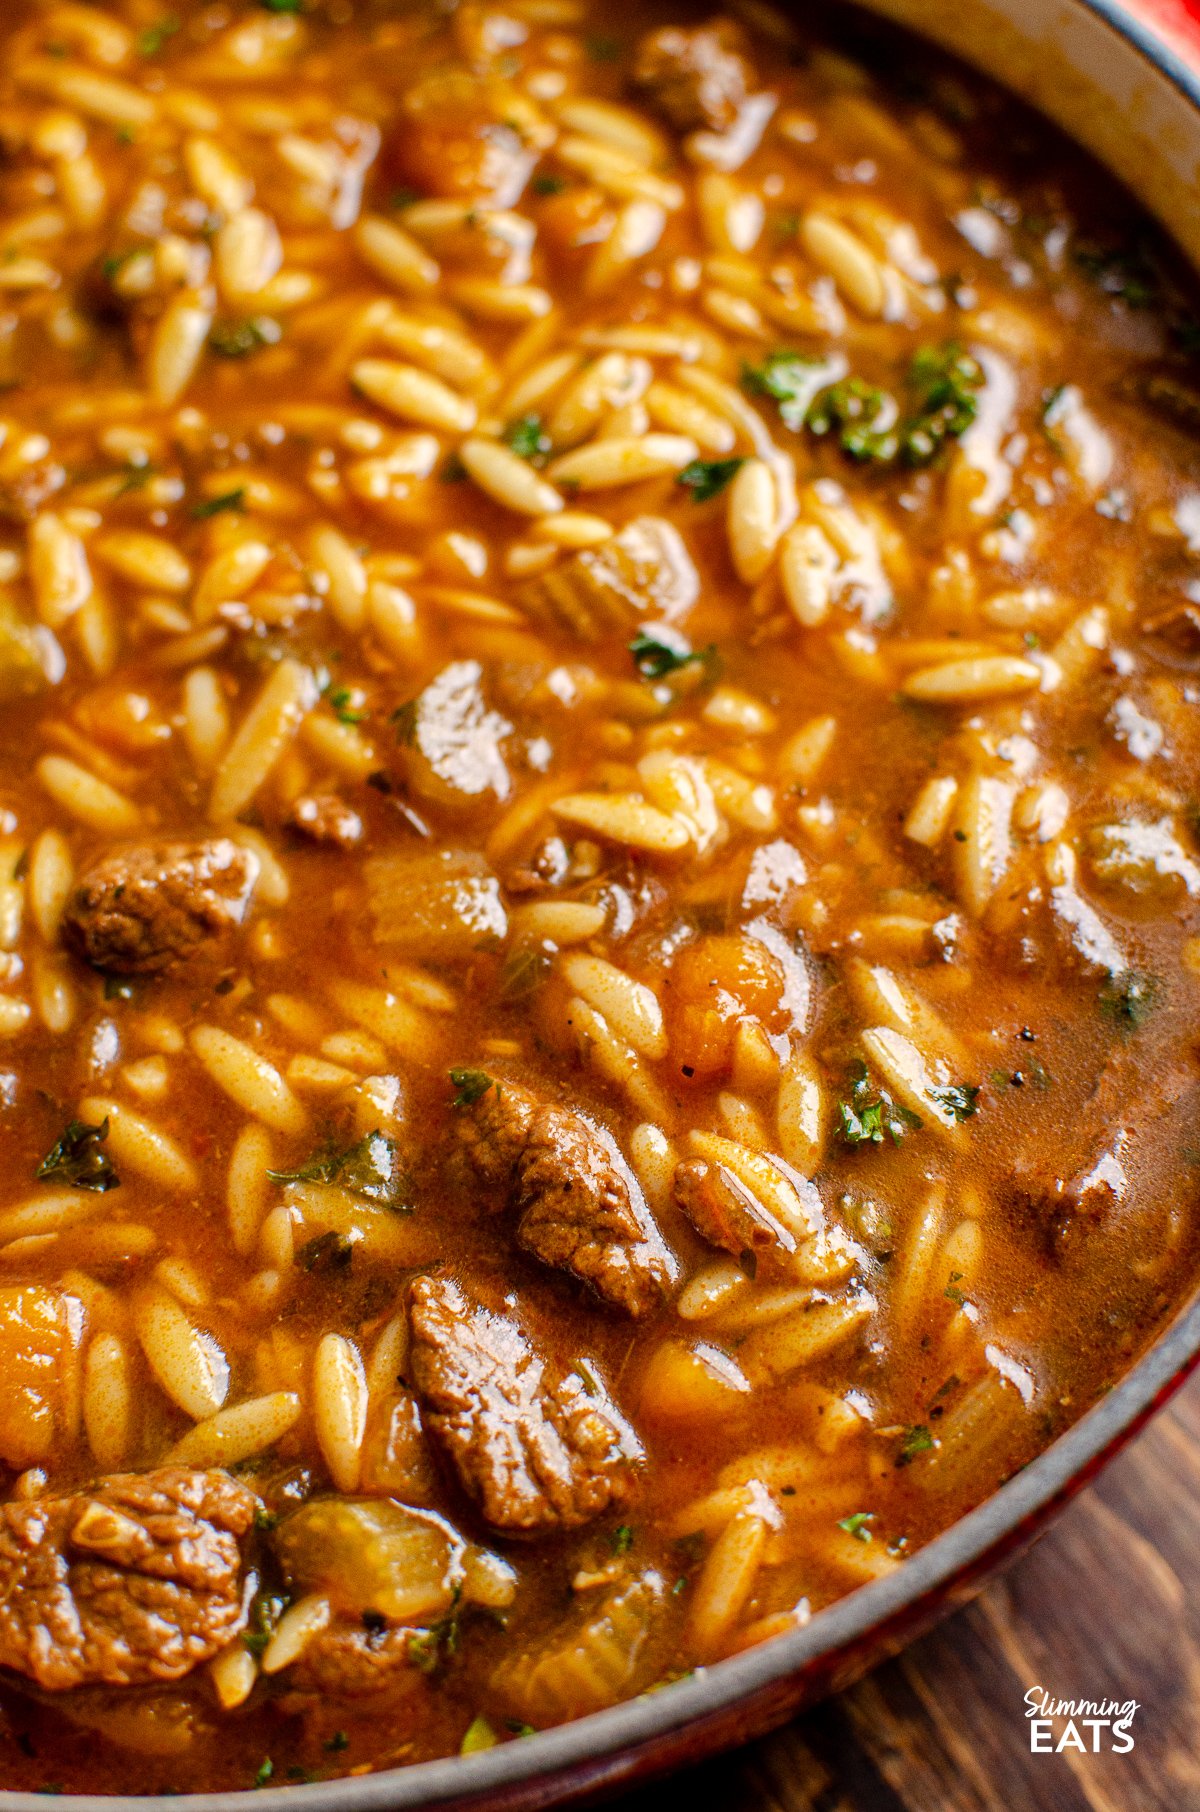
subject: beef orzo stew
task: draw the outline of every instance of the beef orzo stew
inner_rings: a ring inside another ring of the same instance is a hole
[[[322,1778],[519,1740],[767,1640],[905,1559],[1031,1457],[1121,1376],[1196,1276],[1200,602],[1200,330],[1168,251],[1102,175],[1020,107],[932,52],[838,11],[811,32],[748,3],[721,15],[563,0],[221,0],[10,5],[0,72],[0,1424],[0,1782],[50,1790],[240,1787]]]

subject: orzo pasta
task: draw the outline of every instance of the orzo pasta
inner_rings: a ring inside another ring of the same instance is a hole
[[[147,1791],[302,1781],[494,1745],[639,1693],[786,1630],[905,1559],[1031,1457],[1123,1372],[1191,1286],[1196,1268],[1200,682],[1200,331],[1169,253],[1098,172],[985,82],[829,6],[821,31],[748,3],[719,18],[593,0],[12,0],[0,29],[0,1414],[1,1785]]]

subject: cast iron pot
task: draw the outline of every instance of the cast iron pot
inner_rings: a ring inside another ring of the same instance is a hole
[[[1169,1398],[1200,1361],[1199,1293],[1115,1389],[1029,1466],[900,1569],[819,1613],[807,1627],[696,1673],[669,1688],[528,1739],[484,1752],[351,1779],[260,1791],[252,1812],[390,1812],[394,1808],[454,1808],[466,1812],[532,1812],[613,1793],[762,1734],[805,1705],[845,1687],[975,1594],[990,1574],[1021,1552]],[[1104,162],[1170,230],[1194,264],[1200,266],[1200,208],[1195,207],[1200,165],[1200,75],[1115,0],[858,0],[941,43],[1041,108]],[[66,1796],[55,1801],[61,1812],[179,1812],[179,1798]],[[242,1792],[190,1795],[187,1812],[247,1812]],[[46,1812],[44,1796],[0,1791],[0,1812]]]

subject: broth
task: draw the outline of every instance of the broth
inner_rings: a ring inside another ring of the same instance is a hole
[[[0,78],[0,1126],[0,1460],[4,1467],[1,1779],[8,1788],[138,1792],[286,1784],[486,1748],[648,1690],[786,1630],[905,1559],[1019,1468],[1121,1377],[1195,1278],[1200,472],[1196,325],[1169,251],[1102,173],[1011,99],[923,45],[838,11],[815,33],[749,5],[732,20],[560,0],[438,8],[345,0],[112,4],[10,8]]]

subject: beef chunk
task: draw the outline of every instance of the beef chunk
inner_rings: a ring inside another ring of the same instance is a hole
[[[476,1101],[458,1111],[455,1123],[455,1133],[468,1173],[483,1186],[506,1199],[515,1186],[517,1169],[529,1141],[540,1103],[529,1092],[513,1084],[502,1082],[486,1089]]]
[[[744,37],[734,22],[718,18],[694,29],[667,27],[649,33],[640,41],[634,62],[633,82],[647,100],[678,132],[687,133],[701,129],[722,134],[734,124],[754,81],[754,73],[746,57]]]
[[[165,1469],[150,1474],[110,1476],[92,1492],[0,1505],[0,1663],[29,1677],[44,1689],[56,1691],[87,1685],[139,1685],[178,1679],[235,1639],[247,1623],[239,1541],[252,1525],[258,1499],[225,1473]]]
[[[797,1250],[796,1236],[748,1191],[726,1166],[694,1158],[681,1161],[675,1171],[674,1191],[677,1204],[702,1238],[726,1251],[753,1270],[760,1259],[788,1257]]]
[[[1057,1124],[1050,1139],[1042,1128],[1031,1149],[1015,1153],[1010,1172],[1009,1198],[1016,1208],[1039,1224],[1053,1247],[1078,1228],[1099,1225],[1112,1210],[1128,1202],[1150,1212],[1161,1199],[1158,1153],[1178,1148],[1194,1135],[1200,1103],[1200,1079],[1193,1067],[1176,1067],[1144,1079],[1133,1057],[1124,1053],[1111,1057],[1091,1093],[1078,1110]]]
[[[64,936],[69,945],[97,969],[118,974],[152,974],[194,954],[243,920],[260,868],[255,854],[225,836],[203,842],[171,842],[123,847],[101,858],[81,879],[64,914]]]
[[[362,838],[363,826],[360,814],[335,794],[321,794],[297,798],[286,820],[289,827],[313,843],[344,849],[353,848]]]
[[[495,76],[444,65],[428,74],[405,94],[402,115],[384,145],[384,160],[390,179],[423,195],[470,199],[502,210],[517,205],[534,167],[543,135],[530,127],[528,103],[509,83]]]
[[[654,516],[636,518],[609,540],[577,554],[522,588],[519,602],[534,622],[591,644],[615,636],[627,637],[644,617],[671,622],[683,617],[699,597],[699,577],[681,537],[672,524]]]
[[[294,1692],[336,1699],[369,1697],[386,1690],[391,1695],[402,1689],[404,1675],[410,1675],[413,1686],[421,1677],[413,1662],[410,1646],[421,1633],[409,1627],[368,1627],[361,1620],[337,1619],[309,1642],[298,1662],[289,1670],[287,1685]]]
[[[603,1299],[637,1318],[659,1306],[676,1275],[676,1265],[657,1228],[639,1186],[610,1133],[574,1110],[546,1104],[515,1085],[504,1083],[488,1089],[476,1104],[460,1109],[456,1128],[463,1156],[475,1179],[496,1194],[497,1203],[516,1208],[518,1244],[544,1263],[570,1271]]]
[[[536,1533],[575,1527],[629,1502],[643,1454],[636,1436],[599,1382],[541,1357],[516,1321],[469,1300],[459,1285],[447,1279],[420,1278],[411,1289],[412,1376],[426,1403],[426,1423],[490,1526],[513,1533]]]

